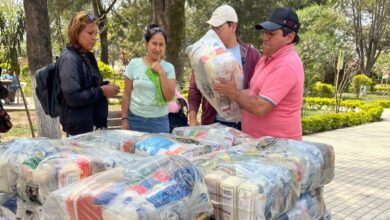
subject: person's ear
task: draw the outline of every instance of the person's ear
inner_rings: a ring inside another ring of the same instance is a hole
[[[234,32],[235,31],[237,30],[237,26],[238,24],[234,22],[231,24],[231,27]]]
[[[296,35],[296,32],[291,32],[287,35],[288,38],[288,40],[291,44],[294,40]]]

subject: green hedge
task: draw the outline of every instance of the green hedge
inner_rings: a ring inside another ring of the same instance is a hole
[[[354,126],[362,124],[379,120],[382,114],[384,106],[380,103],[383,103],[390,106],[390,101],[386,100],[382,100],[387,102],[368,104],[363,104],[354,107],[360,107],[360,111],[356,112],[331,113],[324,115],[313,116],[309,116],[302,118],[302,124],[303,134],[310,134],[330,130],[346,127]]]
[[[390,108],[390,100],[385,100],[379,99],[381,100],[375,100],[375,103],[379,104],[384,108]]]
[[[381,92],[390,91],[390,86],[386,86],[376,85],[375,87],[374,85],[374,90],[377,92]]]
[[[313,87],[314,95],[314,96],[325,97],[333,97],[334,95],[334,86],[330,84],[320,83],[322,82],[316,82]]]
[[[322,109],[330,110],[335,108],[336,101],[334,98],[330,98],[310,97],[305,97],[303,103],[304,101],[304,108],[307,109],[319,110]],[[342,100],[340,105],[345,108],[345,111],[353,111],[357,108],[358,108],[364,104],[362,101],[358,100]]]

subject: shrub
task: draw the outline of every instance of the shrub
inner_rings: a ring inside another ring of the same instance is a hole
[[[390,108],[390,100],[385,100],[381,99],[379,100],[375,100],[375,104],[376,103],[380,105],[384,108]]]
[[[21,75],[24,76],[29,76],[29,70],[28,65],[24,65],[22,66],[21,67]]]
[[[1,63],[0,66],[5,73],[5,70],[11,67],[9,63]]]
[[[390,91],[390,86],[378,85],[377,85],[373,87],[374,91],[374,92],[382,94],[386,94],[385,93]]]
[[[316,82],[313,89],[316,96],[322,97],[326,97],[329,98],[334,97],[334,87],[330,84],[320,83],[322,82]]]
[[[355,93],[357,98],[359,98],[359,95],[361,86],[366,85],[364,86],[370,87],[372,83],[372,81],[369,77],[364,74],[359,74],[355,76],[354,76],[352,80],[351,87],[352,88],[354,93]]]
[[[100,61],[98,61],[98,66],[99,70],[102,75],[104,79],[108,79],[112,77],[114,73],[113,69],[108,65]]]
[[[335,108],[336,101],[332,98],[309,97],[308,97],[304,97],[304,106],[302,106],[306,109],[319,110],[321,109],[330,110]],[[344,107],[344,111],[353,111],[357,108],[359,108],[362,104],[363,106],[363,102],[359,100],[342,100],[340,106]]]
[[[308,134],[345,127],[358,125],[374,121],[378,121],[383,111],[383,107],[379,104],[360,104],[360,111],[356,112],[352,112],[332,113],[324,115],[309,116],[302,118],[302,126],[303,134]]]

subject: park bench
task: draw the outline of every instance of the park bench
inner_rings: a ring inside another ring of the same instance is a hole
[[[119,110],[109,110],[108,114],[107,125],[108,129],[121,129],[121,111]],[[114,99],[119,100],[119,104],[121,102],[122,98],[122,96],[116,96],[112,98],[109,99]]]

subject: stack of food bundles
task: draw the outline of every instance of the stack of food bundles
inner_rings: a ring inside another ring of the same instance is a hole
[[[51,193],[44,205],[43,212],[44,219],[72,219],[76,220],[89,219],[185,219],[195,219],[205,213],[209,213],[213,210],[203,178],[196,167],[187,160],[182,157],[176,156],[169,157],[165,156],[156,156],[139,160],[123,168],[116,168],[98,174],[81,181],[58,190]]]
[[[302,219],[308,215],[310,220],[328,216],[323,199],[317,200],[316,206],[310,205],[306,208],[297,201],[300,196],[304,204],[314,204],[314,199],[308,201],[309,195],[315,198],[322,198],[321,188],[326,184],[330,183],[334,176],[334,155],[333,148],[329,145],[274,138],[263,138],[251,142],[247,142],[221,152],[216,152],[191,159],[201,170],[205,177],[206,183],[216,211],[215,215],[217,219],[242,219],[246,218],[253,219],[272,219],[283,216],[290,215],[292,219],[294,215]],[[268,177],[267,181],[258,181],[261,176]],[[269,189],[279,189],[278,194]],[[252,191],[248,190],[248,182],[252,187]],[[313,211],[313,207],[318,208]],[[268,171],[273,168],[272,172]],[[271,191],[274,193],[266,193]]]

